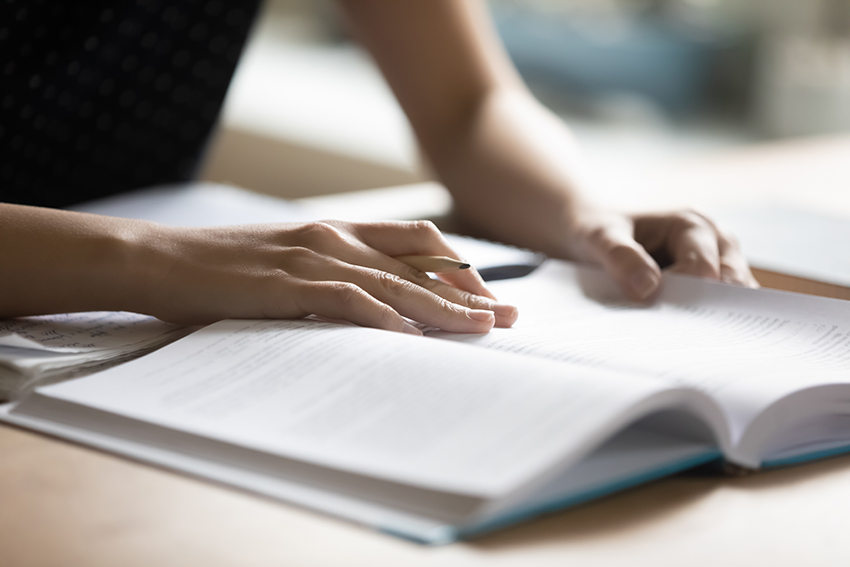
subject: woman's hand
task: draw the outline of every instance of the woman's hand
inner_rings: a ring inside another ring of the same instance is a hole
[[[474,269],[444,275],[441,282],[392,258],[401,255],[438,255],[458,257],[437,229],[429,222],[344,223],[335,221],[208,228],[176,228],[148,222],[22,206],[0,204],[0,317],[97,310],[127,310],[154,315],[168,321],[185,324],[203,324],[226,318],[297,318],[313,315],[384,329],[420,334],[404,317],[453,332],[482,333],[496,326],[509,326],[518,318],[515,307],[497,303]]]
[[[497,303],[474,268],[443,276],[453,284],[435,280],[392,257],[410,254],[457,256],[433,224],[425,221],[405,222],[355,223],[328,221],[301,224],[259,225],[198,229],[156,227],[156,260],[151,262],[150,287],[145,293],[150,308],[145,310],[164,320],[182,323],[204,323],[226,318],[299,318],[310,314],[382,329],[420,334],[404,317],[453,332],[483,333],[495,326],[509,327],[517,318],[516,308]]]
[[[725,282],[753,287],[758,286],[734,238],[722,231],[706,216],[690,210],[661,213],[627,214],[601,210],[593,211],[586,210],[574,217],[568,240],[570,255],[577,259],[600,265],[615,278],[627,296],[635,300],[644,300],[656,291],[661,281],[661,266],[672,272],[721,280]]]

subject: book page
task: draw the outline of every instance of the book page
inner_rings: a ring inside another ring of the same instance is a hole
[[[562,458],[590,448],[634,416],[637,406],[667,387],[658,382],[472,348],[437,340],[349,326],[306,320],[302,321],[225,321],[212,325],[152,355],[94,376],[39,390],[39,394],[73,402],[259,450],[373,476],[417,484],[424,487],[486,497],[501,495]],[[27,410],[25,401],[15,412]]]
[[[6,319],[0,319],[0,347],[22,348],[57,353],[82,353],[124,348],[153,341],[165,335],[178,331],[181,327],[161,321],[153,317],[134,313],[122,312],[84,312]]]
[[[453,335],[441,332],[428,333],[441,338],[495,349],[599,368],[619,369],[703,390],[721,403],[730,418],[734,441],[756,414],[781,397],[812,385],[850,382],[850,303],[768,290],[753,290],[684,276],[666,275],[662,292],[656,301],[642,305],[626,301],[612,280],[599,270],[552,260],[526,278],[492,283],[496,296],[519,307],[521,317],[513,329],[496,329],[487,335]]]
[[[231,186],[206,182],[189,182],[141,189],[75,205],[70,210],[110,216],[153,221],[168,225],[193,227],[235,225],[257,223],[300,222],[314,218],[297,203]]]

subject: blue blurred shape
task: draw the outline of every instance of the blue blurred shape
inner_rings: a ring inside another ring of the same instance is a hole
[[[592,20],[570,20],[564,17],[550,17],[529,10],[495,9],[494,15],[499,32],[511,57],[522,75],[530,83],[544,85],[586,102],[605,95],[638,95],[655,103],[672,114],[686,114],[698,108],[703,99],[718,41],[689,32],[684,28],[661,19],[646,18],[634,19],[612,25]]]

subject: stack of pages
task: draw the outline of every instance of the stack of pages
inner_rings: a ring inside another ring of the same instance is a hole
[[[166,323],[152,317],[124,312],[89,312],[0,320],[0,399],[14,399],[38,386],[92,373],[150,352],[185,335],[191,330]]]

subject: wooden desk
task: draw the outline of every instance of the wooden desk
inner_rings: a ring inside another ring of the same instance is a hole
[[[432,549],[387,537],[340,521],[5,426],[0,426],[0,565],[12,567],[57,565],[70,567],[195,566],[410,566],[579,565],[583,566],[646,565],[661,566],[850,565],[850,457],[741,478],[682,476],[662,481],[466,543]],[[850,188],[850,139],[805,144],[799,152],[786,145],[711,160],[710,164],[687,164],[667,177],[666,183],[683,188],[696,178],[706,191],[715,190],[705,177],[730,183],[762,189],[767,182],[783,184],[782,191],[792,191],[783,167],[800,173],[814,167],[811,177],[830,172],[830,187]],[[806,281],[796,283],[799,291],[806,291]]]

